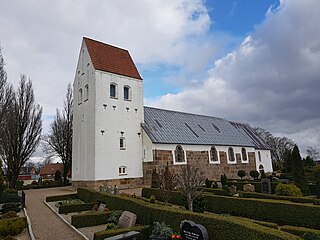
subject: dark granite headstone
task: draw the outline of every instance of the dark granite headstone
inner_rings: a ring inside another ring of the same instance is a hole
[[[203,226],[199,224],[197,224],[192,221],[188,220],[185,220],[181,222],[180,227],[180,233],[183,240],[209,240],[208,234],[206,228]]]
[[[271,184],[270,179],[261,179],[261,192],[267,194],[271,194]]]

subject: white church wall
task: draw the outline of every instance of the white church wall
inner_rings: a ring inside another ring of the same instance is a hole
[[[143,109],[143,104],[142,81],[140,80],[100,71],[96,71],[96,101],[95,105],[96,111],[96,116],[95,123],[96,127],[95,136],[95,180],[129,178],[143,177],[142,166],[142,133],[141,124],[144,118]],[[117,83],[117,98],[110,98],[110,83]],[[124,86],[129,86],[131,91],[130,101],[124,99]],[[120,138],[124,138],[125,145],[125,149],[120,149]],[[126,174],[119,173],[120,166],[126,168]]]
[[[79,180],[94,180],[94,149],[95,141],[94,137],[95,127],[94,123],[95,121],[94,107],[95,99],[95,90],[94,70],[86,47],[83,41],[81,48],[75,77],[73,85],[74,93],[74,105],[73,136],[73,155],[72,174],[72,178],[74,181]],[[88,98],[86,95],[86,86],[88,86]],[[82,91],[82,100],[79,92],[80,88]]]
[[[256,149],[256,168],[258,172],[259,170],[260,165],[262,165],[264,169],[264,172],[273,172],[272,162],[271,158],[271,154],[270,150],[264,150]]]

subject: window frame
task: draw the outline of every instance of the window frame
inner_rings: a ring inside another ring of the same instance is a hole
[[[236,158],[235,157],[235,153],[233,147],[229,147],[227,152],[228,154],[228,163],[233,164],[237,164]]]
[[[115,99],[119,98],[118,97],[118,87],[116,83],[112,82],[111,84],[110,82],[109,89],[109,97]],[[112,93],[111,87],[114,87],[114,96],[110,94]]]
[[[242,162],[243,162],[247,163],[248,161],[248,153],[245,147],[242,147],[241,150],[241,158]],[[244,157],[245,155],[245,159]]]
[[[181,145],[177,145],[174,151],[174,164],[178,165],[181,164],[187,164],[186,158],[185,155],[186,155],[184,150],[182,146]],[[178,155],[179,153],[180,151],[180,156],[181,160],[179,162],[178,159]],[[178,149],[179,151],[178,153]]]
[[[119,142],[120,151],[121,150],[125,150],[126,148],[126,142],[124,137],[120,137]]]
[[[78,93],[78,105],[82,104],[83,94],[82,88],[79,88]]]
[[[126,84],[123,88],[123,99],[126,101],[131,101],[131,96],[132,98],[131,93],[131,87],[127,85]],[[127,89],[128,93],[127,92],[128,96],[127,97],[129,98],[125,98],[125,89]]]
[[[84,88],[85,89],[84,94],[84,102],[88,100],[89,98],[89,86],[87,83]]]
[[[209,163],[212,164],[220,164],[220,160],[218,154],[218,152],[215,146],[211,146],[209,152]],[[213,160],[213,156],[215,156],[215,160]],[[213,152],[214,149],[214,154]]]
[[[121,176],[128,175],[127,170],[127,166],[120,166],[118,169],[118,175]]]

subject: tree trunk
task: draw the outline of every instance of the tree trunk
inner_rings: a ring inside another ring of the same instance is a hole
[[[187,199],[188,207],[190,211],[193,211],[193,202],[191,197],[190,194],[188,194]]]

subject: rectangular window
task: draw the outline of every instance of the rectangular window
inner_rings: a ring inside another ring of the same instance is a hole
[[[82,90],[80,87],[78,97],[78,104],[81,104],[82,102]]]
[[[125,138],[121,137],[120,140],[120,150],[125,150],[126,146],[125,148]]]
[[[124,100],[129,100],[130,98],[130,91],[129,87],[125,86],[124,89]]]
[[[84,95],[85,93],[85,97],[84,101],[87,101],[89,96],[89,87],[87,83],[85,86],[85,91]]]
[[[119,168],[119,172],[118,170],[119,174],[120,175],[127,175],[127,167],[126,166],[122,166],[120,167]]]

